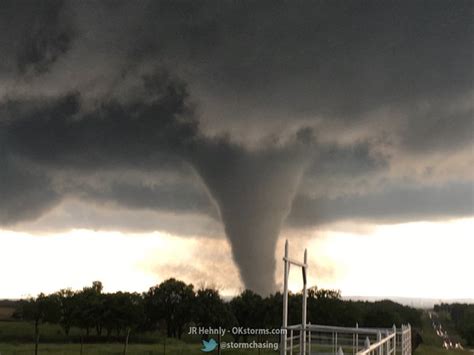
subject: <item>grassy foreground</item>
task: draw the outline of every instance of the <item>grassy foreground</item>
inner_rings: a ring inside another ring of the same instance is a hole
[[[139,335],[139,341],[129,343],[127,354],[134,355],[160,355],[203,354],[199,337],[186,335],[183,337],[183,341],[169,338],[165,339],[161,334],[154,332]],[[34,331],[32,323],[20,321],[0,321],[0,355],[13,355],[34,354],[34,349],[33,337]],[[71,338],[67,338],[64,334],[62,330],[58,325],[42,324],[40,332],[42,341],[40,341],[39,350],[39,354],[64,355],[79,355],[81,352],[81,344],[77,341],[77,337],[81,334],[80,330],[76,328],[71,329]],[[87,355],[123,355],[124,343],[112,342],[110,343],[84,343],[82,349],[82,354]],[[235,350],[225,349],[224,354],[247,354],[276,355],[275,351],[261,349],[260,352],[255,349],[250,349]],[[223,340],[230,341],[230,337],[226,336]],[[70,341],[75,338],[75,342]]]
[[[128,350],[127,354],[136,355],[158,355],[167,354],[171,355],[190,354],[203,354],[200,349],[200,344],[175,343],[168,345],[165,350],[162,344],[130,344]],[[80,354],[80,344],[41,344],[39,350],[39,354],[72,355],[76,355]],[[123,344],[84,344],[83,350],[83,354],[91,355],[108,354],[123,354]],[[0,351],[1,355],[9,355],[34,354],[34,344],[0,344]],[[258,354],[258,350],[225,350],[225,354]],[[261,355],[268,354],[276,355],[274,351],[261,350]]]

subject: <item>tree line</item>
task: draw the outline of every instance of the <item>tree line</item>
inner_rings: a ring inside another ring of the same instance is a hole
[[[440,312],[446,312],[449,316],[453,322],[456,330],[459,334],[466,342],[469,346],[474,346],[474,304],[464,304],[460,303],[446,304],[443,303],[439,305],[435,305],[434,310],[439,313]]]
[[[101,282],[97,281],[79,291],[64,289],[48,295],[43,294],[20,302],[16,317],[34,323],[36,343],[39,342],[40,326],[44,323],[59,324],[67,337],[72,327],[80,328],[85,339],[115,340],[123,338],[127,344],[130,334],[158,331],[168,337],[181,338],[190,325],[214,328],[239,326],[251,328],[280,328],[282,320],[282,294],[278,292],[264,298],[248,289],[229,300],[224,300],[216,289],[210,288],[195,289],[193,285],[171,278],[142,293],[119,292],[105,293]],[[314,324],[324,324],[342,326],[354,326],[357,322],[359,326],[376,327],[390,327],[394,324],[399,326],[403,323],[410,323],[414,326],[420,326],[420,312],[412,308],[389,301],[371,302],[341,300],[340,291],[320,289],[315,287],[308,290],[308,321]],[[289,324],[301,323],[301,294],[289,294]],[[243,340],[236,337],[236,341]]]

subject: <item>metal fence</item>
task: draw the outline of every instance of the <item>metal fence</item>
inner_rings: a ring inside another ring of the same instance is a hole
[[[342,327],[308,324],[303,331],[302,325],[293,325],[287,327],[286,342],[286,350],[281,354],[288,355],[313,355],[315,354],[322,355],[411,355],[411,329],[410,325],[402,325],[401,329],[394,328],[375,328],[347,327]],[[305,344],[301,343],[305,338]]]

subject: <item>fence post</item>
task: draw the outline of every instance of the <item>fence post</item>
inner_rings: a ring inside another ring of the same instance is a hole
[[[311,329],[311,322],[309,322],[308,333],[308,345],[309,351],[308,349],[308,354],[311,354],[312,345],[311,344],[311,336],[312,338]]]
[[[129,326],[126,331],[126,335],[124,344],[123,353],[125,355],[127,354],[128,347],[129,337],[131,330]]]
[[[379,330],[377,334],[377,342],[380,342],[382,338],[380,330]],[[380,346],[379,346],[377,351],[378,355],[382,355],[381,348]]]
[[[370,347],[371,344],[370,343],[369,337],[367,336],[364,343],[364,346],[366,349]]]
[[[412,353],[411,336],[411,325],[412,324],[408,323],[408,341],[409,355],[413,354]]]
[[[301,339],[300,340],[301,345],[300,352],[301,354],[306,355],[306,333],[307,311],[307,269],[306,271],[307,265],[307,249],[305,249],[304,254],[304,264],[302,272],[303,274],[303,282],[302,309],[302,331],[300,334]]]
[[[287,330],[288,322],[287,318],[288,312],[288,276],[289,272],[288,251],[288,239],[285,243],[284,266],[284,278],[283,301],[283,310],[282,327],[284,331],[281,338],[281,348],[280,355],[287,355]]]
[[[396,349],[397,344],[396,340],[397,336],[397,329],[395,323],[393,326],[393,331],[395,335],[394,337],[393,346],[393,353],[396,354],[396,351],[397,347]]]
[[[290,355],[293,355],[293,329],[291,329],[290,336]]]
[[[221,355],[222,354],[221,343],[221,333],[219,330],[218,337],[218,355]],[[259,336],[260,338],[260,335],[258,335],[257,338],[257,340]],[[260,347],[259,350],[260,351]],[[260,354],[260,352],[258,353]]]
[[[402,355],[404,355],[406,354],[405,349],[405,343],[406,345],[405,338],[405,327],[403,324],[401,328],[402,329],[401,334],[401,343]]]
[[[358,340],[359,335],[358,330],[359,326],[357,321],[356,323],[356,333],[355,337],[356,339],[355,344],[356,342],[355,353],[359,352],[358,351],[359,338]]]

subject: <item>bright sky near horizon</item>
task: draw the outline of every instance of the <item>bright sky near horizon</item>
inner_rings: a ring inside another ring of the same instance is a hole
[[[231,249],[227,239],[179,237],[164,233],[127,233],[80,230],[38,236],[26,233],[1,230],[0,235],[0,298],[16,298],[33,296],[41,292],[53,292],[63,288],[79,289],[95,280],[102,281],[106,291],[124,290],[141,292],[169,277],[181,279],[198,287],[205,285],[217,287],[223,295],[233,295],[243,288],[237,268],[231,260]],[[332,231],[315,232],[309,237],[301,238],[292,231],[285,231],[279,241],[276,253],[277,262],[276,281],[281,286],[283,238],[290,237],[290,255],[301,259],[304,247],[308,248],[310,269],[309,284],[321,287],[340,289],[344,296],[386,296],[447,299],[452,298],[474,298],[474,284],[468,281],[474,266],[473,252],[474,248],[474,218],[440,222],[422,222],[391,225],[372,226],[355,233]],[[290,288],[296,292],[300,286],[300,273],[293,270],[290,275]]]

